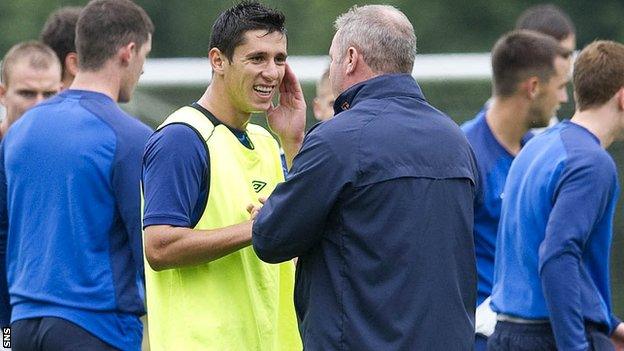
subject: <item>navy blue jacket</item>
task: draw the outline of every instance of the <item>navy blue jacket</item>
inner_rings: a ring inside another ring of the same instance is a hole
[[[477,172],[474,157],[465,137],[453,121],[427,103],[414,79],[408,75],[383,75],[353,86],[339,96],[335,103],[336,117],[319,124],[308,133],[285,183],[278,185],[256,219],[253,230],[253,245],[259,257],[268,262],[281,262],[299,256],[295,293],[295,304],[305,350],[471,350],[474,342],[474,312],[476,300],[476,279],[473,237],[473,205]]]

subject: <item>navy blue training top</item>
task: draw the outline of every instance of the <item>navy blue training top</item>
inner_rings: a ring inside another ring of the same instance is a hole
[[[254,222],[252,242],[258,256],[268,262],[279,262],[298,257],[295,297],[295,305],[305,350],[471,350],[474,343],[474,315],[476,299],[476,275],[472,232],[474,195],[477,170],[469,144],[457,125],[449,118],[426,102],[417,84],[410,75],[383,75],[353,86],[339,96],[335,103],[336,117],[316,125],[307,135],[285,182],[278,185]]]
[[[478,291],[477,304],[481,304],[485,299],[491,295],[494,270],[494,261],[496,238],[499,223],[504,185],[514,156],[507,151],[496,139],[486,121],[487,107],[484,107],[472,120],[468,121],[461,126],[475,154],[481,185],[481,196],[476,197],[474,220],[474,234],[478,281],[477,287]],[[534,135],[529,132],[523,137],[522,146]]]
[[[558,348],[566,350],[584,350],[588,348],[584,324],[590,322],[601,325],[607,333],[617,326],[618,320],[612,315],[609,276],[609,256],[613,226],[613,218],[619,191],[616,167],[610,155],[602,148],[598,139],[586,129],[572,122],[563,122],[530,140],[517,157],[510,169],[506,184],[496,249],[496,263],[491,306],[496,312],[526,319],[550,319]]]
[[[8,235],[0,235],[0,243],[8,240],[6,256],[8,284],[12,308],[12,321],[45,316],[54,316],[73,322],[114,347],[126,350],[140,350],[142,327],[139,316],[145,313],[144,304],[143,260],[140,219],[140,185],[141,155],[151,130],[136,119],[123,112],[112,99],[102,94],[88,91],[67,90],[27,111],[10,129],[3,141],[0,154],[0,224],[5,231],[8,219]]]

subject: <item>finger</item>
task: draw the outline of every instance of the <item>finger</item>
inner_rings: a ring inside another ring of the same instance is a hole
[[[246,207],[247,212],[251,214],[254,209],[255,206],[252,204],[248,204]]]
[[[261,204],[265,204],[266,200],[267,202],[267,197],[259,197],[258,199]]]
[[[288,93],[292,93],[296,94],[301,92],[301,87],[299,82],[294,72],[288,63],[286,63],[285,70],[285,74],[282,82],[284,83],[280,85],[280,92]]]

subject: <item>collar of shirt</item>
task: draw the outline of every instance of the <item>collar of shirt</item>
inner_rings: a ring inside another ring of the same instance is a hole
[[[423,93],[417,83],[411,75],[407,74],[384,74],[359,83],[352,86],[339,95],[334,103],[334,110],[336,114],[351,108],[361,101],[372,98],[382,98],[396,96],[412,96],[421,100],[425,100]]]

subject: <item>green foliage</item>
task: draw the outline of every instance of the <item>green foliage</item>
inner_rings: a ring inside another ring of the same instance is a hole
[[[389,0],[380,2],[393,5],[404,11],[414,25],[418,37],[419,53],[461,52],[487,52],[500,34],[513,28],[517,16],[526,8],[540,2],[532,0],[501,1],[495,0],[447,0],[435,1]],[[197,57],[206,55],[212,23],[220,11],[232,5],[235,0],[194,0],[174,1],[136,0],[151,16],[156,26],[152,57]],[[336,17],[355,4],[380,3],[379,1],[329,0],[310,0],[304,1],[266,0],[267,4],[281,10],[286,14],[289,33],[289,54],[294,55],[323,55],[327,53],[334,32],[333,22]],[[85,0],[2,0],[0,6],[0,53],[4,53],[16,42],[36,38],[48,14],[60,6],[86,4]],[[575,1],[558,0],[553,2],[569,13],[577,28],[579,48],[597,38],[624,41],[624,24],[621,20],[621,15],[624,11],[624,4],[621,0]]]

